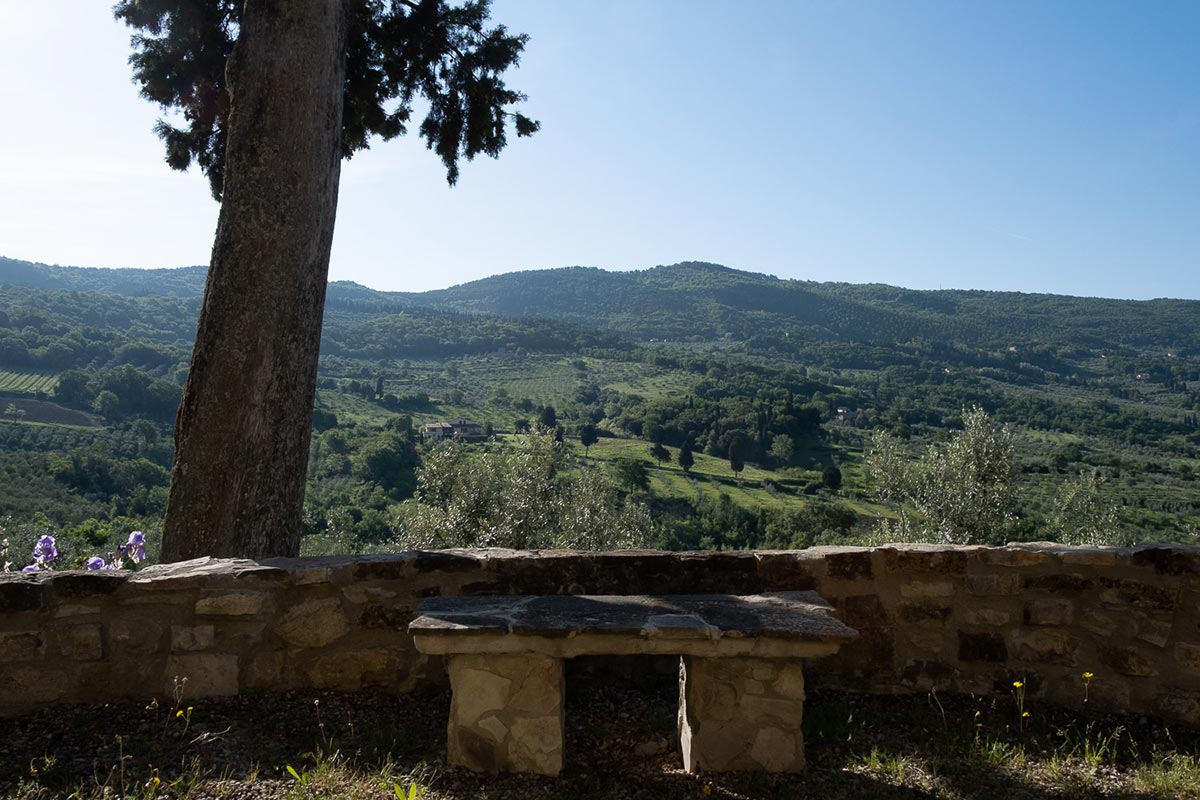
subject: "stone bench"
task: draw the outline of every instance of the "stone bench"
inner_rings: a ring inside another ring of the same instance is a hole
[[[599,596],[506,596],[430,598],[421,603],[409,630],[420,653],[446,656],[453,695],[448,728],[449,762],[481,772],[511,771],[558,775],[563,755],[563,660],[574,656],[648,654],[681,655],[679,731],[684,767],[689,771],[803,771],[805,763],[801,729],[804,688],[801,659],[833,654],[858,633],[833,617],[831,608],[815,592],[782,592],[757,595]]]

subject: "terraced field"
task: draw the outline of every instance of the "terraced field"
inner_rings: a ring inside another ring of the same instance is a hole
[[[58,380],[56,375],[31,372],[20,372],[0,369],[0,392],[33,395],[40,391],[48,393],[52,392],[57,384]]]
[[[500,383],[512,398],[517,399],[527,398],[537,405],[552,405],[560,407],[575,395],[579,382],[575,370],[565,358],[556,363],[546,363],[539,365],[534,369],[527,369],[525,374]]]

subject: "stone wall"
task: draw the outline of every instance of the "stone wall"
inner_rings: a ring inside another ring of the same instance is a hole
[[[445,680],[444,664],[417,654],[405,630],[420,599],[441,594],[612,594],[749,593],[815,588],[862,637],[834,657],[812,661],[807,668],[808,684],[877,692],[1010,692],[1012,680],[1025,680],[1030,695],[1077,706],[1084,700],[1083,672],[1092,672],[1089,707],[1145,713],[1200,725],[1200,548],[1155,545],[1129,549],[1073,549],[1041,544],[1000,548],[909,546],[746,553],[529,553],[505,551],[414,552],[383,556],[265,561],[206,560],[151,567],[136,573],[0,573],[0,712],[13,713],[57,702],[107,702],[117,697],[168,697],[175,677],[187,677],[187,697],[302,688],[407,691],[423,680]]]

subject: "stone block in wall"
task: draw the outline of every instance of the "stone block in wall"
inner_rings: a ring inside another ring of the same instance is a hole
[[[1193,672],[1200,672],[1200,644],[1182,642],[1175,643],[1175,661],[1185,670]]]
[[[1057,554],[1051,550],[1038,547],[1038,543],[1024,543],[1020,545],[1012,545],[1002,548],[988,548],[980,550],[980,557],[984,564],[1003,566],[1016,567],[1058,566],[1059,562]]]
[[[1170,640],[1173,626],[1170,622],[1158,621],[1143,616],[1138,619],[1136,624],[1137,638],[1148,643],[1160,648],[1165,647]]]
[[[136,590],[132,590],[120,593],[116,599],[117,606],[139,608],[147,606],[155,608],[169,608],[175,606],[192,606],[198,597],[195,591],[150,591],[139,586]]]
[[[1075,614],[1075,606],[1073,601],[1065,599],[1041,599],[1032,601],[1025,607],[1024,618],[1028,624],[1043,626],[1068,626],[1073,623]]]
[[[343,596],[351,603],[360,604],[378,603],[395,598],[397,593],[380,585],[372,585],[352,584],[342,589]]]
[[[930,622],[943,623],[949,620],[953,610],[947,605],[935,602],[902,603],[898,609],[900,619],[908,623],[925,623]]]
[[[45,636],[40,630],[0,632],[0,662],[18,662],[39,660],[44,656],[46,648]]]
[[[1109,712],[1122,712],[1129,711],[1131,707],[1131,691],[1129,682],[1118,677],[1109,675],[1092,678],[1086,694],[1088,707],[1100,709]],[[1082,695],[1082,689],[1076,690]]]
[[[940,546],[920,545],[901,545],[879,548],[878,553],[888,573],[904,575],[922,574],[949,575],[961,575],[966,573],[969,563],[977,551],[977,548],[965,547],[952,549]]]
[[[1053,702],[1080,709],[1093,709],[1115,712],[1128,710],[1131,698],[1130,683],[1128,679],[1108,672],[1092,677],[1088,683],[1083,679],[1081,670],[1055,670],[1055,674],[1048,675],[1042,687],[1042,696]]]
[[[262,690],[285,688],[281,684],[282,671],[285,658],[284,651],[267,651],[255,653],[246,658],[240,679],[240,685],[243,689]]]
[[[1174,611],[1177,606],[1180,589],[1175,587],[1157,585],[1125,579],[1102,577],[1099,581],[1101,603],[1111,608],[1132,608],[1149,612],[1168,613]]]
[[[1120,624],[1118,620],[1111,614],[1093,609],[1084,609],[1079,620],[1079,626],[1085,630],[1100,637],[1110,637],[1117,631]]]
[[[1082,574],[1063,571],[1037,575],[1026,575],[1022,581],[1024,590],[1037,590],[1055,593],[1068,593],[1087,592],[1093,589],[1094,583],[1092,579]]]
[[[111,595],[124,586],[127,577],[121,573],[109,571],[79,572],[66,571],[45,573],[50,595],[59,605],[65,601],[80,600],[90,600]]]
[[[215,640],[215,630],[213,624],[206,625],[186,626],[176,625],[171,627],[171,652],[176,653],[200,651],[212,648]]]
[[[399,664],[392,654],[381,648],[372,648],[330,653],[317,658],[308,671],[312,687],[340,691],[355,691],[368,686],[390,686],[395,683],[399,673]]]
[[[109,624],[109,643],[115,656],[145,656],[158,651],[163,637],[163,626],[139,616],[137,617],[118,617]]]
[[[1022,587],[1020,575],[1015,573],[984,573],[980,574],[968,574],[965,579],[966,590],[970,594],[978,596],[1001,595],[1015,595],[1020,593]]]
[[[11,704],[19,708],[33,705],[60,702],[69,698],[69,693],[79,691],[84,688],[74,680],[72,675],[44,664],[20,663],[0,666],[0,680],[6,705]]]
[[[826,574],[827,566],[825,559],[807,558],[796,552],[761,552],[757,558],[757,573],[765,588],[774,591],[787,590],[791,591],[816,589],[819,580]]]
[[[1154,713],[1161,717],[1182,721],[1194,726],[1200,724],[1200,691],[1179,686],[1164,685],[1160,687],[1153,701],[1153,707]]]
[[[1004,638],[1000,634],[988,632],[969,632],[959,630],[958,635],[958,659],[963,662],[976,662],[1003,663],[1008,660],[1008,649]]]
[[[173,655],[168,659],[164,675],[163,693],[169,697],[173,689],[175,678],[188,678],[184,689],[184,699],[214,696],[225,696],[237,694],[239,689],[238,670],[238,656],[229,654],[205,653],[205,654]]]
[[[290,569],[288,583],[293,586],[303,586],[329,583],[334,582],[334,569],[328,566],[320,565],[307,565]]]
[[[1151,567],[1160,575],[1200,575],[1200,549],[1178,547],[1145,546],[1133,549],[1130,560],[1134,566]]]
[[[84,602],[80,603],[67,603],[59,604],[54,610],[54,617],[57,619],[79,616],[88,616],[101,614],[111,607],[108,603],[98,602]]]
[[[1022,682],[1026,697],[1040,696],[1045,684],[1042,675],[1038,672],[1026,667],[1016,669],[1009,668],[994,672],[991,693],[1008,698],[1014,698],[1016,689],[1015,682]]]
[[[945,648],[947,636],[947,622],[951,616],[953,609],[937,601],[926,601],[914,603],[903,603],[898,608],[897,618],[904,624],[897,625],[897,636],[921,653],[927,655],[938,655]]]
[[[918,598],[952,598],[956,593],[955,583],[946,579],[944,581],[904,581],[900,583],[900,596],[907,599]]]
[[[1064,566],[1069,567],[1078,566],[1101,567],[1111,567],[1116,565],[1123,559],[1128,557],[1128,550],[1121,548],[1073,548],[1059,551],[1059,556]]]
[[[958,619],[962,624],[973,627],[999,627],[1011,624],[1013,617],[1013,613],[1007,610],[990,607],[978,606],[970,604],[963,604],[957,608]]]
[[[869,579],[873,576],[872,565],[872,549],[854,549],[829,553],[825,559],[827,566],[827,576],[831,579],[843,579],[850,580]]]
[[[957,688],[961,675],[960,671],[944,661],[930,660],[909,660],[900,672],[900,684],[904,687],[918,691],[942,690],[947,691]]]
[[[30,577],[23,576],[19,578],[10,578],[0,582],[0,613],[6,614],[39,610],[45,606],[45,594],[42,584],[35,579]]]
[[[416,557],[411,560],[412,567],[419,573],[438,573],[449,574],[457,572],[467,572],[482,569],[485,565],[485,558],[476,555],[478,552],[481,556],[492,552],[487,550],[467,552],[423,551],[413,554]],[[375,566],[373,561],[363,560],[363,566],[355,574],[355,580],[361,580],[375,576],[376,573],[366,570],[366,566]],[[511,551],[518,560],[529,555]]]
[[[66,659],[74,661],[97,661],[102,659],[104,655],[103,628],[99,623],[86,623],[66,626],[57,631],[57,647],[59,655]]]
[[[311,600],[292,607],[277,624],[276,632],[286,643],[299,647],[323,647],[341,638],[350,630],[350,625],[342,608],[340,598],[328,598]]]
[[[244,653],[256,648],[264,643],[264,636],[267,626],[261,617],[248,617],[240,616],[227,618],[215,625],[216,637],[214,649],[224,652],[233,652]]]
[[[891,619],[880,598],[873,593],[829,599],[838,611],[840,617],[845,624],[859,631],[860,636],[842,647],[835,656],[813,662],[814,669],[839,675],[837,685],[867,688],[881,688],[893,681],[895,652],[895,632]]]
[[[929,656],[940,656],[947,643],[947,638],[945,626],[939,625],[924,625],[918,624],[905,627],[899,636],[900,640],[904,642],[919,654]]]
[[[397,608],[377,604],[368,606],[364,609],[360,617],[360,623],[363,628],[370,630],[390,630],[405,633],[415,615],[412,608]]]
[[[1098,654],[1102,664],[1120,674],[1129,676],[1144,677],[1156,675],[1157,671],[1151,662],[1138,653],[1134,648],[1111,644],[1098,647]]]
[[[1066,631],[1041,629],[1039,630],[1020,630],[1011,635],[1012,653],[1017,660],[1073,666],[1077,663],[1078,651],[1078,641]]]
[[[199,616],[251,616],[263,614],[268,595],[262,592],[236,592],[204,596],[196,602],[194,608],[194,613]]]

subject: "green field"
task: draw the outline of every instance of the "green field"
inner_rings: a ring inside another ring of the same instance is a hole
[[[15,393],[33,395],[39,392],[51,393],[59,381],[55,375],[32,372],[23,372],[4,370],[0,369],[0,392]]]
[[[82,427],[92,427],[100,424],[99,419],[94,415],[81,411],[64,407],[52,402],[38,400],[14,394],[0,394],[0,417],[8,422],[17,422],[27,424],[43,424]]]
[[[678,464],[678,448],[666,447],[673,457],[670,462],[660,465],[650,455],[650,443],[640,439],[602,438],[588,450],[588,460],[606,466],[620,458],[635,458],[645,462],[651,482],[651,492],[660,497],[693,500],[703,497],[712,500],[726,494],[737,504],[745,508],[794,509],[807,505],[812,500],[799,491],[805,484],[820,478],[820,470],[789,469],[780,471],[767,470],[748,464],[739,477],[735,476],[727,460],[695,452],[693,468],[685,474]],[[885,507],[856,499],[852,491],[845,487],[839,498],[861,515],[869,517],[891,516],[891,512]],[[582,457],[582,447],[574,442],[577,453]]]

